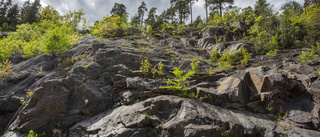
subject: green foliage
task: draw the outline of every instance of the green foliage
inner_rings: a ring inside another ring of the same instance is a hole
[[[193,58],[191,61],[191,68],[194,73],[195,74],[199,73],[199,63],[201,62],[196,59],[198,58]]]
[[[7,24],[6,22],[2,24],[1,29],[3,31],[9,31],[9,29],[8,22]]]
[[[224,137],[228,137],[228,133],[225,131],[221,131],[221,136]]]
[[[157,73],[157,69],[155,65],[154,68],[151,69],[152,74],[153,78],[156,78]]]
[[[243,58],[241,61],[241,64],[244,65],[248,63],[251,59],[251,57],[247,51],[247,49],[242,47],[240,51],[241,51]]]
[[[193,99],[197,99],[197,94],[196,93],[191,91],[189,92],[185,90],[181,93],[182,98],[183,97]]]
[[[238,8],[234,8],[234,9],[228,11],[221,17],[219,12],[217,12],[211,15],[209,20],[208,25],[213,26],[229,25],[233,23],[238,22],[240,19],[240,13]]]
[[[159,62],[158,67],[158,71],[159,69],[158,74],[160,77],[161,78],[164,74],[164,66],[162,62]]]
[[[222,55],[216,50],[212,50],[210,57],[210,61],[213,62],[217,62]]]
[[[272,36],[272,33],[274,32],[268,32],[271,30],[267,29],[271,27],[269,26],[262,26],[267,24],[262,23],[267,19],[265,17],[261,16],[260,16],[255,20],[255,24],[248,30],[248,33],[251,35],[247,37],[254,43],[254,47],[257,53],[258,52],[265,52],[272,49],[278,48],[278,34],[274,34],[274,36]]]
[[[56,28],[52,30],[50,30],[44,35],[44,39],[46,39],[46,40],[43,46],[44,46],[44,52],[48,54],[52,54],[54,55],[59,52],[63,52],[71,48],[72,44],[73,44],[72,35],[70,35],[68,29],[65,27],[59,27],[61,28]]]
[[[268,56],[273,57],[277,56],[277,51],[279,50],[275,49],[273,50],[271,50],[265,54]]]
[[[185,29],[186,29],[186,25],[183,23],[181,24],[179,24],[177,29],[177,33],[180,35],[183,34]]]
[[[174,25],[171,24],[166,22],[163,22],[161,26],[161,32],[167,32],[165,31],[171,32],[175,29]]]
[[[197,73],[199,65],[198,67],[199,60],[198,62],[196,58],[192,59],[191,67],[192,69],[187,72],[189,73],[184,74],[184,72],[177,67],[174,68],[174,71],[170,71],[175,75],[175,78],[173,79],[169,79],[168,78],[167,83],[169,86],[161,86],[161,88],[177,91],[182,91],[186,92],[187,87],[189,87],[189,83],[186,79],[190,76],[191,76]],[[191,96],[193,96],[192,93]]]
[[[44,8],[41,8],[39,12],[40,18],[42,20],[48,20],[52,21],[56,23],[58,23],[61,17],[59,14],[59,12],[55,10],[52,6],[48,6]]]
[[[1,63],[0,61],[0,79],[4,79],[8,77],[9,76],[14,73],[11,69],[12,64],[9,60],[5,60]]]
[[[308,52],[302,51],[302,53],[300,53],[298,57],[298,61],[303,64],[304,63],[308,63],[310,61],[315,59],[315,57],[314,52]]]
[[[149,70],[152,66],[147,59],[143,61],[142,59],[140,70],[145,77],[147,77],[149,72]]]
[[[148,26],[147,30],[146,31],[147,34],[150,35],[151,35],[152,31],[152,26]]]
[[[304,28],[304,32],[305,30],[307,34],[305,36],[305,41],[309,42],[311,44],[315,44],[316,41],[319,41],[320,33],[320,29],[319,25],[320,19],[320,7],[318,4],[314,4],[311,6],[307,7],[303,14],[301,16],[300,20],[296,22],[301,22]]]
[[[268,106],[266,108],[270,113],[272,109],[272,108],[269,103]]]
[[[45,132],[44,132],[40,134],[38,134],[32,130],[30,130],[28,135],[26,136],[29,137],[44,137],[45,136]]]
[[[47,53],[54,54],[58,52],[64,51],[68,49],[74,44],[78,42],[76,37],[77,33],[73,29],[68,23],[64,23],[60,21],[60,16],[52,7],[48,6],[47,8],[41,10],[38,14],[41,15],[41,19],[39,22],[31,24],[23,24],[19,25],[16,33],[10,33],[9,36],[0,40],[0,59],[4,59],[16,53],[21,53],[23,57],[33,57],[43,53]]]
[[[235,62],[235,54],[233,53],[225,52],[222,57],[218,60],[219,65],[218,68],[223,69],[229,69],[231,68],[231,64],[234,64]]]
[[[320,42],[317,42],[317,46],[312,46],[311,52],[312,52],[316,55],[320,55]]]
[[[111,16],[106,16],[101,20],[93,26],[91,31],[93,35],[95,35],[101,38],[120,37],[125,36],[128,34],[127,29],[128,25],[126,21],[127,19],[127,17],[126,16],[122,16],[122,17],[116,14],[117,15]]]

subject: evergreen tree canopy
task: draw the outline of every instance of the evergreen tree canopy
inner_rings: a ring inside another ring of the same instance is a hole
[[[140,22],[140,25],[144,24],[143,23],[144,16],[145,12],[148,12],[148,8],[147,10],[146,5],[144,1],[143,1],[139,7],[138,10],[138,18]]]
[[[115,3],[110,13],[111,13],[113,17],[115,14],[116,14],[120,16],[126,15],[127,17],[128,14],[126,10],[126,6],[123,4]]]

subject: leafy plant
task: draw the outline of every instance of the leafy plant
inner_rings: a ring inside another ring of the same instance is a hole
[[[157,70],[155,65],[154,68],[151,69],[151,71],[154,79],[155,77],[156,79]]]
[[[233,64],[235,60],[234,60],[235,58],[233,53],[225,52],[227,53],[224,53],[222,57],[218,60],[219,65],[218,68],[223,69],[229,69],[231,68],[231,64]]]
[[[320,55],[320,42],[317,42],[317,46],[312,46],[311,52],[312,52],[316,55]]]
[[[45,37],[46,41],[44,45],[44,49],[45,53],[51,54],[55,55],[58,52],[62,52],[67,50],[71,47],[74,42],[73,41],[72,34],[71,36],[67,34],[69,33],[67,28],[66,27],[62,27],[60,28],[56,28],[46,33]]]
[[[242,56],[243,54],[243,59],[241,60],[241,64],[245,65],[246,64],[250,61],[248,60],[251,60],[251,57],[247,51],[247,49],[242,47],[241,50]]]
[[[4,79],[8,77],[9,76],[14,73],[11,69],[12,64],[9,60],[5,60],[1,63],[0,61],[0,79]]]
[[[269,111],[273,110],[272,109],[272,108],[269,103],[268,106],[265,108]]]
[[[106,16],[92,27],[92,31],[91,29],[92,34],[102,38],[103,36],[104,38],[117,37],[126,36],[128,33],[126,28],[128,27],[126,16],[120,16],[116,14],[112,16]]]
[[[277,54],[278,49],[273,49],[275,50],[270,50],[270,51],[266,53],[266,55],[271,57],[275,57]]]
[[[228,133],[225,131],[221,131],[221,136],[224,137],[228,137]]]
[[[42,65],[38,71],[37,70],[38,74],[42,74],[43,72]]]
[[[179,24],[177,29],[177,33],[180,35],[183,34],[186,27],[187,26],[183,23],[181,24]]]
[[[192,61],[191,65],[192,69],[187,72],[189,73],[183,74],[184,72],[177,67],[174,68],[174,71],[170,71],[175,75],[175,78],[173,79],[169,79],[168,78],[167,83],[169,86],[161,86],[161,88],[168,89],[176,91],[186,91],[187,87],[189,87],[189,83],[186,79],[190,76],[191,76],[198,72],[198,63],[200,62],[196,60],[198,59],[193,58]]]
[[[212,50],[211,54],[210,55],[210,61],[213,62],[217,62],[221,56],[221,54],[216,50]]]
[[[152,65],[149,63],[148,59],[144,60],[142,60],[140,70],[145,77],[147,77],[149,72],[149,68],[150,69]]]
[[[147,30],[146,31],[147,34],[150,35],[151,35],[152,31],[152,26],[148,26]]]
[[[26,136],[29,137],[44,137],[45,136],[45,132],[44,132],[40,134],[38,134],[32,130],[30,130],[28,135]]]
[[[194,58],[190,61],[192,61],[191,64],[191,68],[193,72],[194,70],[194,74],[197,74],[199,71],[199,63],[201,62],[196,59],[198,58]]]
[[[158,74],[160,77],[161,78],[164,74],[164,66],[162,62],[159,62],[158,67],[158,71],[159,69]]]
[[[298,57],[298,61],[303,64],[304,63],[306,63],[310,61],[315,59],[315,57],[314,52],[308,52],[302,51],[302,53],[300,53]]]

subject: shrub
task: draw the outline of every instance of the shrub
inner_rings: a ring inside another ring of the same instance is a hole
[[[235,55],[233,53],[225,52],[221,58],[220,58],[218,62],[219,64],[218,68],[223,69],[227,69],[231,68],[231,64],[234,64],[236,59]]]
[[[195,75],[198,70],[198,63],[200,62],[196,60],[198,59],[193,58],[192,61],[191,65],[192,69],[187,72],[189,73],[183,74],[184,72],[177,67],[174,68],[174,71],[170,71],[175,75],[175,78],[173,79],[169,79],[168,78],[167,83],[169,86],[159,86],[162,88],[177,91],[182,91],[186,92],[187,87],[189,87],[189,83],[186,79],[190,76]]]
[[[91,29],[92,34],[102,38],[102,37],[106,38],[115,37],[119,37],[124,36],[128,34],[128,30],[126,29],[128,26],[128,25],[126,21],[126,16],[119,17],[121,16],[117,15],[118,14],[111,16],[106,16],[92,27],[92,31]]]
[[[210,61],[213,62],[217,62],[221,56],[221,54],[216,50],[212,50],[210,57]]]
[[[317,42],[317,46],[312,46],[311,52],[312,52],[316,55],[320,55],[320,42]]]
[[[192,61],[191,64],[191,68],[195,75],[196,74],[199,72],[199,63],[201,62],[196,59],[198,58],[194,58],[190,61]]]
[[[171,31],[175,29],[174,25],[170,24],[171,23],[164,22],[161,26],[162,30],[161,28],[161,32],[164,32],[166,31],[173,32]]]
[[[149,70],[152,66],[147,59],[143,61],[142,59],[140,70],[145,77],[147,77],[149,72]]]
[[[277,51],[279,50],[275,49],[273,50],[271,50],[265,54],[268,56],[273,57],[277,55]]]
[[[183,34],[186,27],[187,26],[183,23],[181,24],[179,24],[177,29],[177,33],[180,35]]]
[[[149,25],[146,31],[147,34],[150,35],[151,35],[152,31],[152,27],[150,26]]]
[[[300,53],[298,57],[298,61],[303,64],[304,63],[308,63],[310,61],[315,59],[315,57],[314,52],[308,52],[302,51],[302,53]]]
[[[241,61],[241,64],[244,65],[248,63],[249,61],[250,59],[251,61],[251,57],[247,51],[247,49],[242,47],[241,50],[241,51],[243,58]]]
[[[162,62],[159,62],[158,68],[159,72],[158,70],[158,76],[159,74],[160,78],[164,75],[164,67]]]
[[[9,60],[4,60],[3,63],[0,63],[0,79],[4,79],[8,77],[9,76],[14,73],[10,68],[11,68],[12,64]]]
[[[44,52],[48,54],[53,54],[53,55],[57,53],[58,52],[62,52],[67,50],[71,47],[74,42],[73,41],[72,35],[70,35],[68,34],[68,30],[66,27],[62,27],[60,28],[56,28],[47,32],[44,37],[45,41],[44,46]]]

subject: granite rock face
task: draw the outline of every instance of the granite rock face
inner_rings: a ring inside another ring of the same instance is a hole
[[[210,68],[216,69],[217,65],[206,61],[210,56],[210,50],[194,48],[195,40],[190,39],[171,37],[161,40],[153,39],[133,39],[115,38],[108,41],[103,41],[91,36],[85,36],[81,42],[68,51],[57,56],[43,55],[14,64],[12,68],[15,73],[3,81],[0,85],[0,131],[6,130],[5,137],[14,136],[26,136],[31,129],[39,133],[45,132],[49,136],[138,136],[157,136],[161,137],[182,136],[262,136],[320,136],[319,114],[320,114],[319,96],[320,88],[319,77],[305,74],[319,66],[306,64],[302,66],[288,59],[281,59],[282,69],[256,65],[260,62],[249,62],[249,68],[241,68],[234,67],[233,71],[220,70],[213,73],[209,72]],[[199,74],[188,77],[189,86],[184,93],[193,93],[189,100],[181,91],[171,91],[160,87],[167,85],[167,79],[175,76],[171,73],[176,66],[185,72],[191,69],[190,57],[202,58],[199,63]],[[249,45],[240,43],[236,44],[227,44],[221,52],[232,49],[236,52],[242,47],[250,49]],[[148,59],[152,67],[147,75],[142,74],[140,70],[142,60]],[[152,73],[161,61],[164,65],[163,75]],[[222,30],[212,28],[212,32],[204,32],[206,36],[214,36],[222,34]],[[25,103],[21,105],[21,99],[25,99]],[[289,70],[296,67],[295,71]]]

